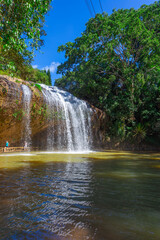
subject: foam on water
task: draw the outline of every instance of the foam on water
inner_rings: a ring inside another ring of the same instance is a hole
[[[94,151],[45,151],[47,152],[44,151],[42,152],[37,152],[40,154],[81,154],[79,155],[84,154],[88,154],[96,152]]]

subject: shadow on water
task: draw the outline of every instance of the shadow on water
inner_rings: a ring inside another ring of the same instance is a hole
[[[58,239],[81,240],[85,239],[106,240],[160,240],[160,195],[159,191],[160,187],[160,168],[158,167],[160,163],[158,154],[149,155],[145,154],[141,155],[140,154],[111,153],[92,153],[87,155],[65,154],[55,154],[35,153],[28,156],[11,156],[0,157],[2,165],[0,171],[0,239],[4,240],[9,239]]]

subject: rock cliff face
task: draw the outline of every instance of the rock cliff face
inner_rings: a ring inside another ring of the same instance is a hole
[[[22,80],[0,75],[0,147],[5,145],[5,141],[8,140],[11,146],[23,146],[24,142],[26,138],[26,129],[28,133],[30,130],[30,139],[32,147],[38,147],[42,149],[46,149],[48,136],[49,134],[51,139],[52,137],[49,131],[54,131],[54,141],[59,141],[59,132],[55,129],[59,129],[60,126],[64,125],[64,120],[62,116],[60,118],[60,113],[55,110],[54,106],[52,106],[53,112],[54,118],[55,116],[54,123],[49,119],[53,117],[48,114],[48,106],[49,102],[47,102],[43,91],[41,91],[41,86],[28,82]],[[91,106],[90,107],[92,110],[91,119],[92,141],[92,146],[101,146],[104,140],[105,136],[106,117],[104,113],[98,109]],[[25,100],[24,85],[30,90],[31,98],[29,104],[29,116],[27,116],[27,112],[25,108]],[[61,135],[62,133],[61,141],[63,142],[62,137],[63,139],[63,129],[61,126]],[[25,121],[28,121],[28,127]],[[69,119],[71,117],[68,115]]]

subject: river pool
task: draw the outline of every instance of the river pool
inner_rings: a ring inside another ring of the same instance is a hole
[[[0,240],[17,239],[23,240],[25,239],[49,240],[53,239],[64,240],[104,240],[160,240],[160,154],[154,153],[145,153],[109,152],[95,152],[74,154],[58,153],[35,152],[18,154],[0,154]]]

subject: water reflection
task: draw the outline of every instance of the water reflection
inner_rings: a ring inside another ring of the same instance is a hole
[[[87,162],[81,163],[63,163],[39,165],[30,162],[30,166],[27,167],[15,172],[11,172],[3,171],[1,174],[1,205],[0,212],[2,216],[1,221],[1,233],[5,240],[6,231],[11,239],[16,233],[19,234],[23,231],[24,233],[29,231],[35,233],[40,229],[49,232],[57,234],[57,236],[62,237],[70,236],[77,224],[80,229],[85,227],[85,224],[77,219],[85,218],[88,214],[88,210],[91,206],[90,195],[90,186],[91,178],[90,173],[92,164]],[[10,229],[9,233],[7,229]]]
[[[105,154],[95,155],[100,157],[98,161],[93,156],[58,155],[60,156],[40,154],[36,154],[32,156],[20,156],[10,159],[6,157],[2,162],[8,161],[6,167],[0,169],[0,239],[67,239],[76,240],[80,239],[111,240],[143,240],[160,239],[160,195],[159,191],[160,183],[159,164],[159,160],[153,160],[145,159],[141,157],[132,159],[128,155],[128,161],[126,155],[115,158],[115,152],[111,158],[104,159]],[[8,167],[11,161],[15,168]],[[47,159],[46,163],[43,159]]]

